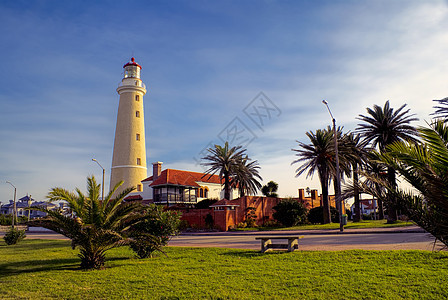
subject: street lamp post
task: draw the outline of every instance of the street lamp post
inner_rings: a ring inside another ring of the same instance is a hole
[[[102,166],[97,160],[93,158],[92,161],[96,162],[100,167],[102,170],[102,200],[104,200],[104,184],[105,174],[105,170]]]
[[[17,220],[16,211],[16,188],[11,182],[7,181],[5,182],[8,183],[12,186],[13,186],[14,190],[14,194],[13,207],[12,226],[12,228],[14,228],[15,220],[16,218]]]
[[[341,184],[340,173],[339,164],[338,145],[338,141],[336,129],[336,121],[332,114],[327,101],[322,99],[322,103],[326,106],[331,117],[333,122],[333,132],[334,136],[335,152],[336,175],[336,180],[335,201],[339,206],[338,208],[339,212],[340,232],[343,232],[344,230],[342,211],[341,189]]]

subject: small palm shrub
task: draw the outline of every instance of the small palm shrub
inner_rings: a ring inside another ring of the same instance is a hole
[[[142,217],[141,221],[130,227],[130,236],[132,240],[130,244],[131,249],[136,253],[139,258],[145,258],[152,257],[154,252],[158,251],[164,253],[162,249],[171,239],[174,236],[178,234],[181,223],[180,217],[181,217],[180,213],[176,211],[164,211],[161,206],[151,205],[141,213]]]
[[[281,200],[276,206],[272,207],[275,211],[273,215],[274,219],[276,220],[285,226],[289,227],[304,223],[305,223],[308,210],[306,208],[303,204],[295,200],[291,199]]]
[[[26,237],[25,230],[21,230],[11,227],[5,234],[3,238],[5,241],[7,245],[12,245],[16,244],[22,240]]]
[[[324,224],[323,208],[324,207],[320,206],[310,209],[310,210],[307,217],[309,222],[313,224]],[[335,223],[339,223],[339,213],[337,209],[333,207],[330,207],[331,222]]]
[[[71,212],[67,214],[62,211],[54,211],[39,207],[32,207],[32,209],[47,213],[46,217],[30,221],[30,226],[41,226],[61,234],[71,239],[73,249],[77,248],[80,250],[81,266],[82,269],[100,269],[104,267],[106,257],[104,253],[113,248],[129,244],[129,240],[127,237],[127,231],[130,226],[139,221],[139,212],[142,208],[141,204],[134,202],[127,203],[122,201],[134,188],[128,188],[112,198],[113,194],[123,182],[121,182],[112,189],[102,202],[99,197],[100,193],[100,185],[96,183],[96,179],[92,176],[87,178],[87,195],[83,193],[77,188],[75,193],[61,188],[53,188],[49,193],[47,197],[50,201],[66,201]]]

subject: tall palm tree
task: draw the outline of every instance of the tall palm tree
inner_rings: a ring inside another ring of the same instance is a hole
[[[303,164],[296,170],[296,178],[308,170],[307,177],[312,177],[315,172],[317,172],[320,180],[322,191],[322,201],[324,213],[324,223],[331,223],[330,212],[330,208],[328,196],[328,190],[331,174],[335,173],[334,166],[332,163],[334,157],[333,146],[333,133],[331,130],[319,129],[316,132],[310,131],[306,133],[307,137],[309,138],[311,143],[307,144],[297,141],[299,145],[299,149],[292,149],[299,158],[292,162],[292,164],[301,163]]]
[[[343,149],[345,149],[345,160],[351,165],[353,182],[353,193],[355,209],[355,214],[353,220],[355,222],[359,222],[361,219],[360,196],[359,183],[359,171],[365,161],[366,151],[365,143],[361,139],[360,135],[349,132],[350,133],[345,134],[342,141]]]
[[[262,180],[258,170],[260,169],[258,161],[250,161],[247,155],[241,158],[237,165],[235,169],[235,173],[231,181],[231,186],[234,188],[238,188],[240,197],[247,195],[255,195],[262,185],[258,180]]]
[[[105,262],[105,251],[128,243],[130,241],[126,237],[126,231],[130,226],[138,221],[138,214],[134,213],[140,210],[141,206],[137,202],[126,203],[122,200],[135,188],[128,188],[123,191],[112,199],[112,195],[122,183],[122,181],[114,187],[103,201],[100,200],[100,184],[98,184],[93,176],[87,178],[87,196],[77,188],[75,193],[62,188],[52,188],[47,197],[51,201],[66,201],[71,214],[65,214],[61,211],[53,211],[38,207],[32,207],[30,209],[44,211],[48,215],[41,219],[31,220],[30,225],[39,226],[50,229],[71,239],[73,248],[78,247],[80,251],[81,265],[81,269],[98,269],[103,267]]]
[[[242,146],[234,146],[230,148],[228,142],[225,142],[224,146],[216,145],[213,147],[208,149],[209,154],[202,158],[205,162],[201,164],[209,168],[204,174],[210,177],[217,172],[219,176],[224,182],[224,198],[230,200],[230,191],[232,187],[238,187],[242,193],[255,193],[261,186],[257,179],[257,178],[261,179],[258,173],[259,166],[257,161],[251,161],[245,153],[247,149],[243,149]]]
[[[382,160],[386,163],[393,166],[396,171],[410,184],[414,187],[417,192],[407,192],[398,189],[394,190],[398,199],[400,199],[406,208],[408,213],[412,220],[429,232],[443,243],[448,246],[448,130],[448,126],[442,119],[431,124],[431,128],[419,128],[423,142],[419,144],[404,142],[398,142],[393,144],[388,147],[389,151],[381,156]]]
[[[362,135],[365,142],[370,143],[372,147],[377,147],[381,153],[385,152],[388,145],[398,141],[404,141],[417,142],[417,130],[410,123],[418,120],[413,114],[409,114],[410,110],[409,109],[405,110],[406,104],[402,105],[399,109],[394,111],[394,109],[390,107],[389,101],[387,101],[382,109],[379,105],[374,105],[373,109],[367,108],[368,115],[359,115],[358,120],[363,121],[359,125],[358,123],[357,132]],[[393,222],[397,220],[397,216],[395,202],[391,192],[388,201],[388,221]],[[388,180],[391,186],[396,187],[396,176],[393,167],[389,166],[387,172],[388,176]]]

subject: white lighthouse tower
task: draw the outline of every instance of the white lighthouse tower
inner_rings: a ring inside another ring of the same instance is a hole
[[[124,188],[131,187],[135,187],[137,192],[142,192],[141,181],[147,177],[145,135],[143,101],[143,97],[146,93],[146,88],[139,76],[142,68],[132,56],[131,61],[123,65],[124,71],[124,76],[117,90],[120,96],[115,135],[110,184],[111,189],[119,182],[123,179],[124,183],[115,194],[120,193]]]

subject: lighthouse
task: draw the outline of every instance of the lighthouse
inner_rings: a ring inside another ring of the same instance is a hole
[[[146,88],[140,77],[141,67],[132,56],[131,61],[123,65],[124,71],[124,75],[122,80],[117,89],[119,96],[119,105],[118,109],[112,163],[110,185],[111,190],[120,180],[124,181],[123,185],[118,189],[115,195],[117,195],[127,187],[135,187],[137,192],[141,192],[142,188],[141,181],[147,177],[145,135],[143,101],[143,97],[146,93]]]

